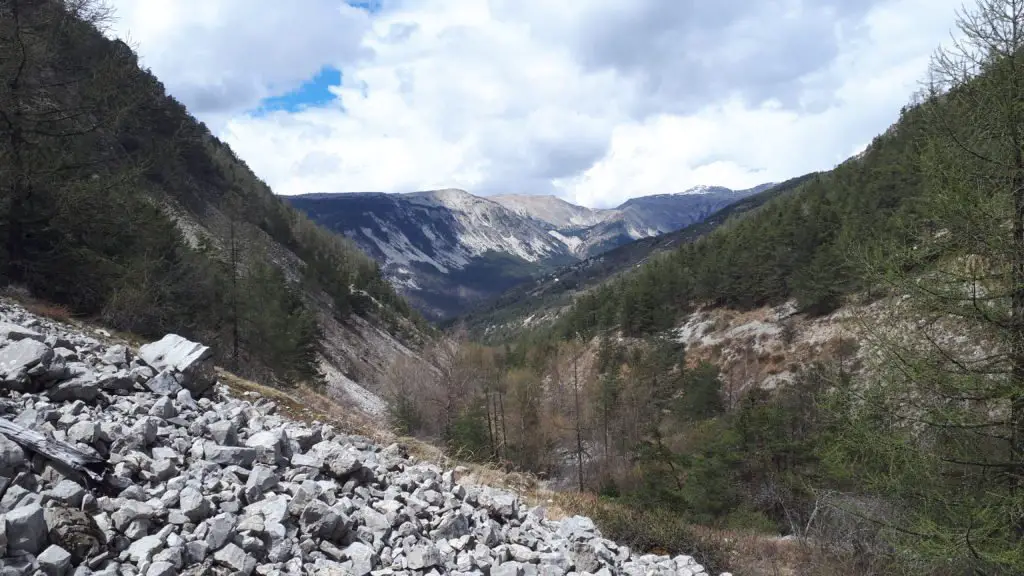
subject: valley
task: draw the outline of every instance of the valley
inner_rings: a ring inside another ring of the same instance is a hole
[[[530,102],[503,105],[484,83],[443,104],[445,115],[465,106],[474,120],[431,127],[413,114],[395,116],[444,142],[415,159],[399,154],[403,139],[370,122],[390,115],[373,96],[372,80],[401,86],[390,104],[423,105],[427,74],[358,69],[367,62],[417,62],[388,51],[429,42],[430,26],[403,25],[418,8],[348,4],[339,11],[366,29],[324,103],[301,91],[276,100],[270,87],[230,79],[198,81],[204,97],[158,78],[133,47],[110,32],[111,11],[99,0],[0,1],[0,575],[200,575],[514,576],[1013,575],[1024,573],[1024,119],[1024,10],[1012,0],[985,0],[959,14],[958,44],[935,53],[926,84],[867,145],[840,121],[807,129],[831,151],[803,164],[787,124],[819,105],[776,98],[747,110],[787,118],[766,135],[734,134],[673,107],[634,99],[639,83],[599,119],[581,98],[565,142],[550,111],[507,121]],[[793,173],[742,191],[708,185],[633,197],[620,183],[648,191],[710,175],[774,176]],[[432,187],[450,169],[450,187],[407,193],[323,193],[324,183],[387,191],[409,181]],[[635,75],[605,70],[583,57],[587,93]],[[604,208],[586,208],[534,190],[575,190]],[[438,35],[457,46],[470,40],[465,22]],[[370,124],[365,154],[340,145]],[[498,119],[501,146],[470,128]],[[219,108],[235,88],[247,94],[233,115]],[[467,182],[493,193],[497,181],[516,194],[472,195]],[[714,113],[756,122],[733,103]],[[544,82],[530,76],[530,91],[554,100]],[[252,125],[267,130],[267,141],[246,142]],[[543,37],[546,29],[519,22],[512,29]],[[220,74],[245,60],[233,52]],[[511,68],[488,54],[487,69]],[[490,7],[464,17],[491,18]],[[519,122],[534,132],[515,139]]]

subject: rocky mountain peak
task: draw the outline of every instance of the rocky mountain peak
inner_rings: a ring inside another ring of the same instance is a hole
[[[576,205],[556,196],[550,195],[534,195],[513,194],[492,196],[487,198],[498,203],[518,214],[527,217],[543,222],[553,227],[557,230],[591,227],[607,220],[614,218],[618,213],[613,210],[593,209]]]

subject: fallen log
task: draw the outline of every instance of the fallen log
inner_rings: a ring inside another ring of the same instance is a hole
[[[69,443],[54,439],[36,431],[0,418],[0,432],[8,438],[26,450],[39,454],[53,462],[85,475],[88,479],[103,485],[108,464],[104,458],[84,452]]]

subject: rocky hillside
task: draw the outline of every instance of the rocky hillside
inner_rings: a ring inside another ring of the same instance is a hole
[[[19,307],[5,302],[0,310],[0,474],[0,569],[5,574],[71,574],[172,576],[179,574],[490,574],[498,576],[537,574],[675,574],[697,576],[707,573],[692,557],[642,555],[602,538],[591,520],[578,516],[559,521],[547,520],[543,508],[527,509],[517,494],[471,484],[458,472],[411,460],[397,444],[382,447],[324,424],[294,421],[269,399],[239,400],[214,380],[208,348],[172,335],[134,351],[109,341],[101,331],[86,332],[30,315]]]
[[[365,252],[378,261],[391,284],[428,318],[440,319],[460,311],[470,303],[483,300],[512,286],[536,273],[574,260],[566,244],[548,233],[544,225],[516,214],[494,203],[457,189],[407,195],[367,194],[322,194],[286,197],[288,202],[322,225],[353,240]]]

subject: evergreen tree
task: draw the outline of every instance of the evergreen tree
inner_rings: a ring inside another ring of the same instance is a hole
[[[870,324],[875,347],[885,353],[885,378],[859,402],[851,404],[856,416],[849,426],[846,456],[866,463],[863,473],[881,493],[899,503],[900,514],[885,523],[892,527],[891,538],[922,565],[956,564],[980,574],[1018,574],[1024,572],[1024,264],[1024,28],[1024,0],[981,0],[976,7],[959,15],[960,38],[934,58],[924,111],[927,122],[921,145],[926,195],[915,208],[918,218],[909,222],[915,241],[908,245],[897,240],[881,245],[867,258],[867,270],[899,296],[906,295],[888,318]],[[943,336],[954,330],[981,344],[977,349],[956,344]]]

